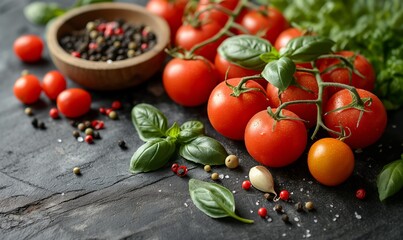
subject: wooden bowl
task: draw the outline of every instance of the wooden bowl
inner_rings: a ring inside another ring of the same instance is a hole
[[[164,49],[168,44],[170,37],[170,31],[166,22],[158,16],[149,12],[143,7],[134,4],[124,3],[99,3],[74,9],[59,17],[50,25],[46,34],[48,48],[52,59],[57,68],[70,79],[87,88],[97,90],[115,90],[122,89],[140,84],[148,79],[161,69],[166,56]],[[101,18],[111,21],[118,19],[124,19],[128,24],[138,25],[143,24],[150,27],[152,32],[156,34],[156,45],[148,51],[132,58],[110,62],[102,62],[86,60],[72,56],[61,47],[58,40],[63,36],[77,30],[84,29],[88,22]]]

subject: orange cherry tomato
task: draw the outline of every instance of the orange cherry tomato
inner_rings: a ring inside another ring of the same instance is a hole
[[[17,79],[14,85],[13,89],[15,97],[21,101],[23,103],[27,104],[31,104],[37,101],[39,98],[42,90],[39,79],[34,75],[30,74],[22,76],[18,79]]]
[[[36,62],[41,59],[41,57],[43,49],[43,42],[41,38],[35,35],[24,35],[20,37],[18,37],[14,42],[14,46],[13,44],[14,51],[18,58],[25,62]]]
[[[351,149],[347,144],[340,140],[332,138],[322,138],[314,143],[311,147],[308,153],[308,167],[311,174],[318,182],[324,185],[329,186],[335,186],[340,184],[347,180],[352,173],[354,168],[354,155]]]
[[[72,88],[63,91],[58,95],[57,100],[57,106],[60,112],[67,117],[72,118],[78,117],[83,115],[89,111],[91,103],[91,95],[86,91],[82,89],[78,88]]]
[[[41,84],[42,88],[49,99],[54,100],[56,100],[57,96],[64,90],[66,89],[66,81],[64,77],[60,72],[56,71],[49,71],[44,77]]]

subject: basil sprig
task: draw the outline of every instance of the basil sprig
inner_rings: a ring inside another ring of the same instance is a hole
[[[187,160],[197,163],[207,165],[221,165],[225,163],[225,159],[228,155],[224,147],[216,140],[204,135],[204,125],[199,121],[188,121],[179,126],[176,122],[168,129],[168,122],[166,116],[159,110],[151,105],[142,103],[135,106],[132,110],[131,114],[133,123],[140,138],[146,143],[136,150],[131,159],[130,166],[130,171],[133,173],[147,172],[156,170],[164,166],[172,157],[178,148],[181,156]]]
[[[380,200],[383,201],[387,198],[395,194],[402,189],[403,185],[403,153],[400,160],[397,160],[388,164],[388,165],[384,166],[380,174],[378,175],[377,182],[378,191]]]
[[[209,216],[213,218],[231,217],[245,223],[252,223],[255,221],[248,219],[242,218],[235,214],[235,202],[234,197],[230,190],[218,184],[205,182],[200,180],[194,179],[189,179],[189,190],[191,198],[196,207]]]
[[[286,46],[280,51],[280,55],[288,57],[295,62],[308,62],[316,60],[319,56],[330,53],[333,46],[335,42],[327,38],[320,36],[302,36],[290,40]]]
[[[269,62],[261,73],[264,78],[271,84],[278,88],[280,92],[286,90],[293,80],[293,76],[296,70],[296,67],[294,63],[290,58],[286,57],[281,57],[280,59]]]

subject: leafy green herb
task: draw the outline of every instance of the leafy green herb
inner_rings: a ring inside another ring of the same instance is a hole
[[[154,139],[142,145],[134,154],[131,159],[130,166],[130,170],[132,173],[147,172],[156,170],[164,166],[169,160],[173,154],[175,150],[175,142],[170,138],[162,139],[164,138],[157,138],[159,139]]]
[[[235,214],[235,201],[232,193],[226,188],[220,185],[214,183],[210,183],[194,179],[189,179],[189,190],[191,198],[196,207],[209,216],[213,218],[231,217],[245,223],[252,223],[255,221],[248,219],[242,218]]]
[[[132,122],[141,139],[146,142],[133,154],[130,165],[130,171],[134,173],[145,172],[156,170],[164,166],[174,154],[178,147],[181,156],[190,161],[206,165],[220,165],[225,163],[225,159],[228,154],[222,145],[217,141],[204,135],[204,125],[198,121],[188,121],[179,126],[176,122],[168,129],[168,122],[166,116],[159,110],[151,105],[142,103],[133,107],[131,114],[132,118]]]
[[[190,161],[203,164],[214,165],[220,165],[225,164],[225,160],[228,154],[224,148],[219,142],[212,138],[205,136],[198,136],[191,141],[180,146],[179,150],[179,154],[184,158]]]
[[[276,87],[281,91],[284,91],[291,84],[293,80],[293,76],[296,70],[296,67],[294,63],[290,58],[286,57],[282,57],[278,60],[275,60],[268,63],[264,69],[262,73],[262,76],[269,82]]]
[[[400,160],[397,160],[385,166],[384,167],[379,175],[377,179],[377,184],[379,196],[379,199],[382,201],[398,192],[403,186],[403,153]]]
[[[113,2],[113,0],[79,0],[70,8],[64,9],[60,7],[57,3],[52,3],[37,1],[39,2],[33,2],[27,5],[24,9],[24,14],[27,19],[31,22],[38,25],[45,25],[53,19],[65,13],[69,10],[73,8],[91,4],[103,2]]]
[[[353,1],[337,0],[319,0],[315,1],[309,0],[271,0],[271,4],[282,10],[287,18],[298,26],[304,29],[310,29],[319,35],[328,37],[336,42],[335,51],[346,49],[356,51],[366,57],[373,65],[377,74],[375,92],[382,100],[388,109],[396,109],[403,106],[403,1],[399,0],[388,0],[384,1],[374,0],[357,0]]]
[[[227,39],[219,46],[218,51],[221,56],[230,61],[230,62],[248,69],[261,70],[263,69],[266,63],[260,58],[260,55],[266,53],[271,53],[272,45],[267,40],[260,38],[256,36],[248,35],[237,35],[239,36],[234,36]]]
[[[331,40],[327,38],[319,36],[302,36],[293,39],[289,41],[285,48],[281,49],[281,56],[287,56],[295,62],[309,62],[315,60],[320,56],[331,52],[331,48],[335,43]]]

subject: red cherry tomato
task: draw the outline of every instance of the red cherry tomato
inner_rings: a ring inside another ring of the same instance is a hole
[[[248,153],[258,162],[269,167],[281,167],[289,165],[298,159],[302,154],[305,149],[307,142],[307,132],[305,126],[302,121],[294,120],[282,120],[276,121],[268,114],[267,110],[263,110],[254,115],[247,124],[245,131],[245,143]],[[282,114],[289,117],[298,118],[298,116],[289,110],[283,109]]]
[[[244,17],[240,20],[240,24],[248,30],[250,34],[257,34],[258,32],[265,31],[263,38],[269,40],[273,45],[280,33],[289,27],[289,23],[280,11],[275,8],[271,7],[263,7],[257,10],[251,10],[243,16]]]
[[[267,89],[267,94],[271,102],[271,107],[278,107],[281,103],[288,102],[296,100],[316,100],[318,97],[318,87],[317,82],[314,75],[309,73],[303,72],[296,72],[294,76],[298,85],[291,85],[279,95],[278,89],[274,85],[268,84]],[[317,106],[314,104],[291,104],[285,108],[293,112],[303,119],[307,121],[306,124],[307,128],[311,128],[316,124],[317,116]],[[323,101],[326,102],[327,98],[327,94],[324,94]]]
[[[199,27],[194,27],[190,25],[186,24],[181,26],[177,31],[175,41],[176,46],[181,47],[184,49],[189,50],[195,45],[204,41],[212,37],[216,34],[221,30],[222,26],[215,22],[208,22],[203,24]],[[224,41],[226,37],[224,36],[216,41],[208,44],[202,47],[195,51],[195,54],[200,55],[206,58],[212,62],[214,61],[217,51],[218,46]]]
[[[60,112],[67,117],[72,118],[78,117],[83,115],[89,111],[91,103],[91,95],[86,91],[82,89],[78,88],[72,88],[65,90],[58,95],[57,100],[57,106]]]
[[[182,18],[184,13],[184,9],[188,1],[186,0],[174,0],[176,1],[168,0],[149,0],[146,6],[147,10],[165,19],[168,24],[170,28],[171,36],[171,41],[174,42],[175,36],[177,30],[182,24]]]
[[[280,34],[277,38],[274,44],[275,48],[279,51],[280,51],[280,49],[286,46],[291,39],[302,36],[303,34],[303,33],[300,29],[296,28],[288,28],[280,33]]]
[[[41,59],[43,48],[43,43],[42,39],[35,35],[24,35],[22,36],[17,38],[14,42],[13,48],[15,53],[19,59],[25,62],[36,62]]]
[[[263,88],[256,81],[247,81],[244,87],[249,88],[256,88],[262,91],[250,91],[242,93],[237,97],[231,96],[233,90],[227,86],[225,82],[222,82],[216,86],[212,92],[208,101],[207,110],[209,120],[214,129],[225,137],[236,140],[243,140],[244,136],[245,128],[248,122],[253,115],[269,106],[269,101]],[[227,83],[233,86],[237,86],[240,82],[242,78],[235,78],[227,80]]]
[[[27,104],[31,104],[37,101],[39,98],[42,90],[39,79],[35,76],[31,74],[26,75],[22,76],[18,79],[17,79],[14,85],[13,89],[15,97],[21,101],[23,103]]]
[[[56,71],[49,71],[44,77],[41,84],[42,88],[49,99],[54,100],[56,100],[58,95],[64,90],[66,89],[66,81],[64,77],[60,72]]]
[[[174,58],[167,64],[163,71],[163,85],[166,92],[173,101],[184,106],[197,106],[206,103],[211,92],[218,83],[218,74],[214,65],[209,61],[205,59],[186,60],[178,58]]]
[[[333,70],[321,74],[322,80],[326,82],[331,82],[347,84],[355,87],[369,91],[373,91],[375,84],[375,74],[374,70],[372,66],[366,58],[361,55],[355,53],[351,51],[342,51],[335,54],[348,58],[352,58],[352,60],[354,67],[364,78],[361,77],[353,72],[350,82],[350,77],[348,69],[344,68],[337,68]],[[318,68],[322,73],[328,68],[340,63],[340,61],[332,58],[333,59],[321,59],[317,61]],[[343,88],[332,87],[328,87],[330,96]]]
[[[325,125],[329,128],[335,131],[340,131],[340,126],[342,126],[346,132],[346,134],[350,136],[343,141],[353,149],[366,147],[376,142],[382,135],[386,127],[387,121],[387,116],[385,108],[379,98],[370,92],[362,89],[357,89],[358,93],[361,98],[369,98],[373,100],[366,102],[363,112],[355,108],[348,108],[343,110],[333,111],[339,108],[348,105],[352,102],[352,95],[348,90],[344,89],[343,90],[336,92],[328,101],[323,112],[327,113],[324,116]],[[331,136],[335,137],[337,136],[331,133]]]
[[[222,11],[218,10],[217,8],[224,8],[230,11],[230,12],[234,10],[238,4],[239,0],[224,0],[220,1],[217,3],[210,3],[213,1],[209,0],[200,0],[197,8],[196,11],[204,11],[200,16],[200,20],[210,21],[214,21],[223,26],[224,26],[229,18],[227,14]],[[214,8],[206,11],[205,9],[207,9],[212,6],[210,5],[214,5],[217,7],[215,10]]]

